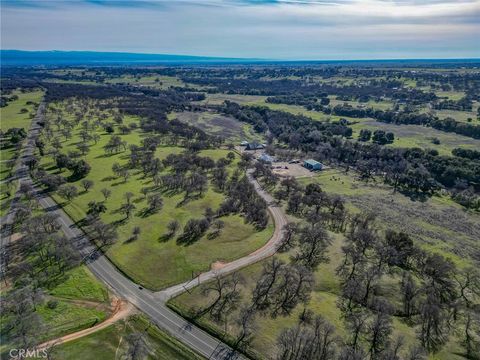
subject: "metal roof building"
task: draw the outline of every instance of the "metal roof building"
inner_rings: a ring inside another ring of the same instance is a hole
[[[323,166],[320,162],[317,161],[312,159],[307,159],[309,160],[305,160],[303,166],[308,169],[312,171],[319,170],[321,170]]]

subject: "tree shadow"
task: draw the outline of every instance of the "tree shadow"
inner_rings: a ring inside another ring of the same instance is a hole
[[[207,234],[207,239],[209,240],[213,240],[219,237],[221,233],[220,231],[213,231]]]
[[[167,242],[173,238],[174,234],[172,233],[168,233],[161,235],[158,239],[158,241],[163,243]]]
[[[107,158],[109,158],[118,154],[119,153],[112,153],[110,154],[104,154],[98,155],[94,158],[96,159]]]
[[[177,202],[176,208],[179,208],[189,203],[189,202],[197,200],[203,198],[204,194],[202,193],[203,194],[199,194],[188,196],[189,197],[184,197],[183,200],[178,203]]]
[[[117,186],[122,184],[126,184],[128,182],[124,181],[118,181],[120,182],[112,183],[111,186]]]
[[[135,199],[132,201],[132,202],[136,204],[137,204],[143,201],[144,200],[146,199],[143,197],[139,197]]]
[[[201,238],[203,234],[201,235],[189,235],[184,233],[178,237],[176,241],[176,244],[180,246],[187,246],[191,245],[196,242]]]
[[[133,236],[131,236],[127,239],[124,241],[123,240],[123,244],[128,244],[133,242],[137,240],[138,238],[132,235]]]
[[[116,227],[126,224],[128,220],[128,218],[121,218],[123,219],[115,220],[116,221],[112,222],[112,225]]]
[[[151,208],[147,207],[137,212],[137,216],[142,217],[140,218],[145,218],[149,216],[153,215],[159,211],[160,210],[152,210]]]

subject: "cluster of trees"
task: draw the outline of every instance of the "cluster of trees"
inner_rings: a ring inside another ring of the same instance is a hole
[[[318,315],[314,315],[311,311],[304,311],[298,321],[298,324],[290,328],[283,329],[277,339],[278,351],[277,360],[301,359],[324,360],[336,359],[337,351],[340,341],[336,335],[334,326],[327,321],[322,317]]]
[[[360,118],[371,117],[381,122],[399,124],[411,124],[429,126],[435,129],[447,132],[452,132],[477,139],[480,138],[480,126],[458,121],[452,118],[440,119],[428,113],[413,112],[406,110],[402,111],[386,110],[381,110],[370,108],[357,108],[347,104],[337,105],[332,109],[326,112],[341,116],[346,116]]]
[[[366,144],[341,138],[333,135],[332,129],[351,129],[342,124],[320,124],[307,117],[295,115],[279,111],[275,111],[260,107],[244,107],[226,101],[221,110],[244,122],[260,124],[259,128],[269,131],[270,136],[287,145],[290,149],[312,154],[321,161],[339,164],[345,166],[346,170],[352,167],[359,171],[361,177],[367,180],[381,174],[386,182],[392,184],[394,188],[419,193],[431,194],[442,186],[453,188],[458,180],[463,180],[470,186],[480,183],[480,162],[474,159],[446,156],[439,156],[437,152],[418,148],[400,149],[384,147],[377,144]]]
[[[472,160],[480,160],[480,151],[471,149],[455,148],[452,150],[452,154],[455,156],[464,158]]]
[[[37,309],[45,300],[45,295],[48,289],[55,286],[66,278],[67,271],[78,264],[80,260],[77,252],[69,240],[59,232],[60,227],[57,220],[57,216],[51,213],[41,213],[35,211],[38,207],[33,188],[29,185],[24,183],[20,190],[22,201],[15,204],[15,215],[13,227],[23,235],[16,241],[6,244],[6,248],[2,249],[2,277],[6,280],[7,276],[12,285],[11,289],[2,295],[2,341],[24,348],[30,348],[39,342],[43,324]]]
[[[0,107],[5,107],[7,106],[9,102],[18,100],[18,95],[14,94],[15,95],[8,96],[7,94],[3,93],[4,95],[3,94],[0,98]]]
[[[472,111],[472,101],[469,97],[464,97],[458,100],[450,100],[448,99],[439,101],[433,104],[433,108],[439,110],[447,109],[451,110],[464,111]]]
[[[314,149],[315,144],[334,135],[338,135],[348,137],[352,136],[352,129],[345,125],[347,124],[341,121],[328,123],[316,122],[306,116],[296,115],[281,111],[274,111],[264,107],[257,107],[241,106],[235,102],[225,101],[219,110],[244,122],[252,124],[255,130],[259,132],[266,132],[267,130],[275,137],[282,141],[290,144],[292,148],[307,151]]]
[[[284,100],[291,104],[290,96],[294,93],[298,101],[300,96],[308,96],[312,98],[316,96],[325,98],[327,96],[318,96],[321,94],[336,95],[343,98],[365,102],[371,99],[378,99],[382,97],[386,97],[414,104],[421,104],[438,99],[434,92],[426,92],[422,90],[403,86],[401,80],[391,79],[371,79],[352,84],[335,84],[310,81],[308,76],[304,79],[292,79],[288,78],[272,79],[262,79],[257,76],[248,77],[248,70],[242,69],[242,76],[234,77],[220,76],[216,73],[207,71],[196,76],[181,76],[184,82],[210,87],[206,92],[218,92],[230,94],[259,95],[268,95],[270,102],[280,102]],[[311,101],[302,105],[312,106],[316,104],[315,100],[311,99]]]
[[[247,222],[254,224],[258,229],[262,229],[266,227],[268,223],[267,203],[259,196],[254,187],[248,180],[247,176],[242,176],[239,172],[235,172],[225,184],[225,190],[226,198],[218,210],[218,214],[221,216],[236,213],[242,214]]]
[[[480,322],[474,320],[479,298],[480,275],[475,269],[457,270],[453,263],[440,255],[428,253],[414,245],[408,235],[389,230],[382,234],[376,229],[373,215],[354,216],[346,232],[346,244],[343,248],[344,260],[337,270],[342,288],[339,306],[343,313],[351,338],[348,344],[351,353],[355,353],[362,358],[368,353],[371,357],[378,358],[401,345],[391,339],[393,315],[402,317],[416,328],[419,341],[424,349],[430,352],[438,351],[447,342],[454,325],[458,328],[462,328],[463,342],[467,356],[473,356],[480,348],[479,337],[472,334],[478,334]],[[399,301],[392,302],[383,294],[383,277],[397,278],[399,290]],[[362,346],[360,339],[367,343],[367,347]]]
[[[251,295],[250,305],[242,305],[245,280],[237,273],[227,277],[218,277],[213,281],[205,285],[202,290],[202,294],[212,299],[204,308],[192,308],[192,317],[208,316],[214,321],[227,327],[231,314],[236,313],[234,321],[238,329],[232,342],[233,349],[243,348],[247,349],[256,328],[256,316],[269,316],[273,318],[280,316],[289,316],[297,305],[308,303],[314,284],[312,271],[296,260],[289,264],[274,258],[264,264],[263,270]]]
[[[176,120],[172,121],[167,121],[167,113],[177,110],[181,111],[189,107],[189,101],[200,99],[200,95],[194,93],[175,90],[176,89],[163,90],[125,86],[97,86],[78,84],[45,83],[44,85],[47,90],[46,99],[49,102],[71,101],[76,99],[90,102],[94,101],[97,108],[101,110],[109,110],[116,108],[121,114],[134,115],[141,118],[140,126],[146,132],[154,132],[164,134],[172,134],[188,143],[201,148],[207,148],[219,143],[221,140],[215,137],[211,137],[199,129]],[[81,114],[77,118],[82,119]]]
[[[411,238],[404,233],[389,230],[383,233],[377,229],[373,215],[351,215],[346,212],[342,200],[324,193],[317,184],[310,184],[303,188],[292,178],[286,178],[281,182],[279,198],[284,200],[286,194],[291,194],[287,199],[288,211],[306,220],[307,224],[302,226],[291,222],[284,229],[282,252],[300,245],[300,251],[305,248],[305,239],[309,245],[304,253],[310,255],[319,248],[319,262],[324,261],[325,247],[329,244],[325,240],[324,227],[337,231],[345,232],[347,241],[343,248],[344,260],[337,270],[341,283],[341,296],[339,302],[350,336],[342,341],[335,337],[330,338],[328,349],[334,352],[336,347],[343,348],[337,355],[339,359],[358,359],[369,358],[402,359],[403,339],[392,339],[392,316],[402,317],[416,328],[422,348],[410,348],[408,358],[424,358],[426,351],[433,352],[439,350],[447,341],[454,327],[462,329],[462,340],[467,356],[472,356],[480,350],[480,319],[478,315],[480,296],[480,275],[477,270],[471,269],[458,270],[451,261],[437,254],[431,254],[415,246]],[[282,331],[278,339],[280,358],[292,358],[307,351],[314,351],[314,346],[300,341],[310,337],[313,314],[308,314],[306,324],[302,315],[299,325]],[[398,280],[399,299],[387,300],[384,290],[383,279],[392,277]],[[297,262],[305,257],[295,252],[291,260]],[[323,330],[331,328],[322,319],[318,318]],[[300,336],[297,342],[289,343],[293,336]],[[338,208],[337,216],[330,217]],[[301,265],[308,267],[309,261]]]
[[[14,145],[20,143],[25,137],[26,139],[26,132],[24,128],[10,128],[5,132],[1,132],[0,135],[2,139],[2,149],[7,147],[10,145]],[[4,142],[4,138],[8,139],[9,143]]]
[[[359,141],[366,142],[370,141],[372,139],[373,142],[382,145],[393,143],[394,139],[394,134],[391,132],[386,132],[382,130],[374,130],[373,133],[373,138],[372,135],[372,131],[368,129],[361,129],[361,130],[358,137]]]

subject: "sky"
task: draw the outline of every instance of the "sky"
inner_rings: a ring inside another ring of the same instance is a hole
[[[480,58],[480,0],[285,0],[144,0],[1,0],[1,48],[29,50],[86,50],[232,57],[295,60],[405,59],[422,58]]]

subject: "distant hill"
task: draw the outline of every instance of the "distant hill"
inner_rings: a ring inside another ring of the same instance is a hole
[[[180,55],[131,53],[113,52],[77,51],[34,51],[12,50],[0,50],[1,64],[3,66],[53,65],[99,65],[118,64],[116,65],[141,64],[178,64],[201,63],[238,63],[255,62],[260,60],[252,59],[194,56]]]
[[[329,64],[350,65],[373,64],[377,66],[390,66],[394,63],[396,66],[436,64],[448,65],[457,67],[463,64],[480,64],[480,59],[423,59],[363,60],[278,60],[247,58],[234,58],[180,55],[164,54],[146,54],[140,53],[118,52],[74,51],[35,51],[13,50],[0,50],[1,66],[37,66],[42,65],[46,66],[79,65],[166,65],[199,64],[278,64],[290,65]]]

